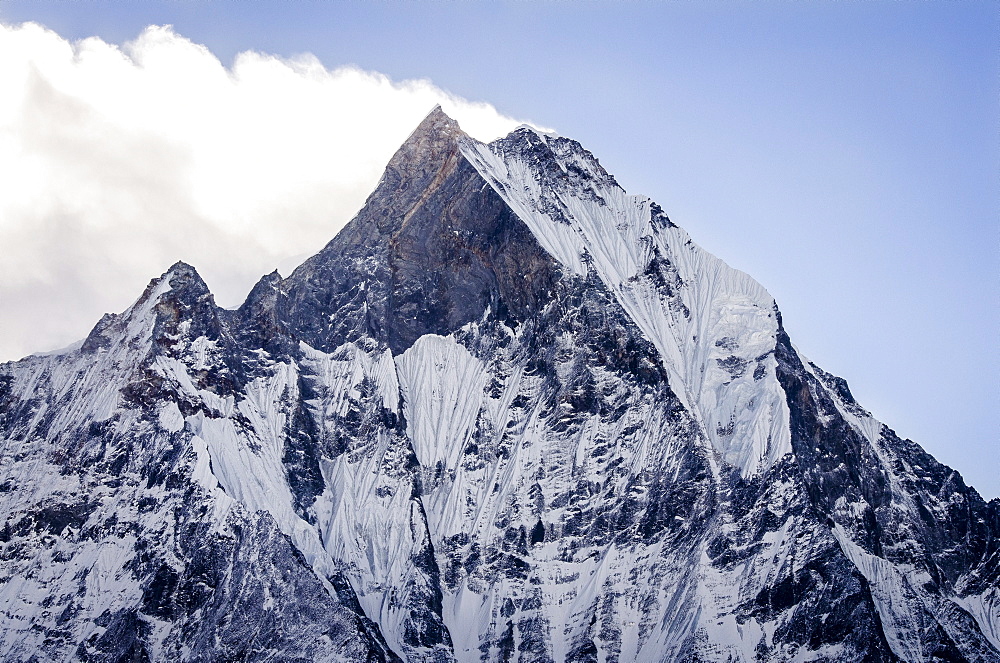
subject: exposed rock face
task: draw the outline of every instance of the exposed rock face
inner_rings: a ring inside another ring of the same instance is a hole
[[[760,285],[701,250],[651,200],[627,194],[579,143],[523,128],[487,146],[471,140],[438,108],[398,151],[362,211],[338,236],[285,280],[276,273],[263,277],[237,311],[220,310],[194,268],[178,262],[127,311],[103,318],[78,350],[0,365],[0,646],[6,660],[195,661],[1000,661],[1000,501],[985,502],[954,473],[871,417],[853,398],[845,382],[808,362],[790,343],[773,300]]]
[[[488,308],[496,319],[518,324],[547,304],[557,277],[557,266],[534,239],[526,227],[461,154],[459,144],[464,137],[457,124],[438,109],[428,116],[390,162],[382,179],[358,216],[318,254],[311,258],[282,285],[276,307],[278,317],[289,325],[291,336],[323,351],[333,351],[344,343],[366,337],[388,346],[394,354],[400,354],[426,333],[445,335],[481,318]]]

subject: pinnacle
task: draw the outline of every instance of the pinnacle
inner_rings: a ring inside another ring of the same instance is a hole
[[[196,269],[191,265],[183,261],[179,260],[171,266],[163,276],[187,274],[197,274]]]
[[[164,273],[150,281],[145,291],[138,301],[142,302],[149,299],[160,284],[167,284],[169,292],[178,293],[182,292],[193,293],[196,298],[205,295],[211,296],[209,288],[196,269],[191,265],[182,261],[177,261]]]
[[[420,123],[411,135],[411,138],[419,134],[426,134],[430,133],[435,134],[464,135],[458,123],[444,112],[440,105],[436,105]]]
[[[208,290],[207,286],[197,270],[191,265],[182,261],[177,261],[158,279],[154,279],[154,281],[161,281],[166,280],[172,289],[191,283],[197,284],[197,288]]]
[[[389,164],[390,168],[406,169],[406,166],[421,165],[434,161],[433,156],[454,150],[459,139],[466,136],[456,121],[443,112],[439,105],[434,107],[409,136],[393,157]]]

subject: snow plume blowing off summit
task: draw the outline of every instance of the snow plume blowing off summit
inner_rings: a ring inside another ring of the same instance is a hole
[[[0,365],[2,621],[0,644],[10,660],[287,661],[664,661],[997,661],[1000,656],[1000,501],[985,502],[960,476],[873,418],[852,396],[846,382],[809,362],[789,340],[774,300],[757,282],[700,249],[651,199],[626,193],[589,152],[573,140],[523,127],[487,145],[470,137],[438,107],[398,149],[360,212],[333,240],[291,274],[263,276],[238,310],[221,309],[194,268],[178,262],[123,313],[104,317],[78,349]]]

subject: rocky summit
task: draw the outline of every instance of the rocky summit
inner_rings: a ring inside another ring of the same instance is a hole
[[[651,199],[628,194],[578,142],[523,127],[488,145],[475,141],[436,108],[397,152],[362,210],[330,243],[287,277],[265,275],[237,310],[221,309],[194,268],[179,262],[155,280],[126,312],[106,315],[83,342],[71,350],[0,365],[0,654],[5,661],[680,662],[1000,662],[1000,499],[986,503],[959,475],[872,417],[852,396],[846,382],[811,363],[790,341],[775,302],[760,284],[699,248]]]

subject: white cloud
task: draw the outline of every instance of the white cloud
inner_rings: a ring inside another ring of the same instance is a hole
[[[393,152],[433,106],[438,103],[472,135],[485,141],[504,134],[520,124],[487,104],[465,101],[423,80],[394,82],[382,74],[346,67],[329,70],[311,55],[289,60],[250,51],[238,55],[230,70],[205,48],[176,34],[170,27],[148,27],[135,41],[119,46],[92,37],[73,44],[35,23],[0,28],[0,361],[65,345],[85,335],[103,312],[123,310],[141,291],[146,282],[180,258],[198,267],[221,305],[236,305],[260,275],[321,248],[361,206]]]

